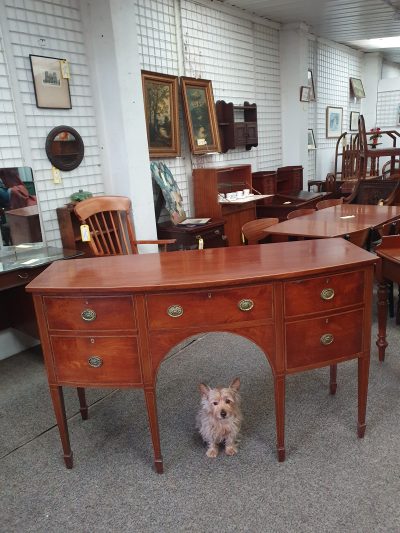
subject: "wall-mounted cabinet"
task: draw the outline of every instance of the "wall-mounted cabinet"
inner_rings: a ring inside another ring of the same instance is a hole
[[[248,151],[254,146],[258,146],[257,112],[257,108],[256,104],[251,104],[245,101],[243,105],[236,105],[222,101],[217,101],[216,106],[217,117],[221,142],[221,151],[224,153],[230,149],[245,146]]]

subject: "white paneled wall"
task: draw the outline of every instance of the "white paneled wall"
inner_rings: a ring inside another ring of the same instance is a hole
[[[195,77],[212,80],[215,101],[220,100],[241,104],[245,101],[257,104],[259,137],[259,146],[248,151],[243,148],[232,150],[225,154],[194,156],[189,152],[185,126],[181,119],[183,146],[182,157],[164,160],[170,168],[180,187],[184,200],[185,209],[191,215],[190,195],[192,167],[219,165],[245,162],[251,164],[253,169],[274,169],[281,165],[280,71],[279,50],[279,33],[276,25],[256,23],[249,17],[242,16],[238,11],[218,10],[218,5],[182,0],[137,0],[138,30],[142,68],[162,73]]]
[[[388,90],[378,91],[377,114],[377,125],[382,129],[400,129],[399,113],[400,99],[400,78],[397,78],[398,82],[398,88],[392,88],[392,90]]]
[[[15,77],[21,103],[19,128],[23,128],[27,133],[29,154],[21,155],[32,162],[35,183],[39,201],[39,206],[45,232],[45,239],[48,244],[59,244],[59,233],[55,207],[62,206],[69,201],[69,196],[80,189],[88,190],[94,193],[104,192],[96,127],[96,116],[92,94],[90,72],[85,50],[78,0],[63,0],[62,2],[53,0],[4,0],[6,19],[1,27],[6,28],[10,47],[6,52],[6,64],[15,66]],[[65,58],[69,61],[71,73],[70,88],[72,104],[72,110],[46,109],[38,109],[36,105],[29,58],[29,54]],[[81,166],[70,172],[62,172],[62,184],[53,184],[51,166],[45,152],[45,139],[50,129],[63,124],[71,126],[81,134],[85,145],[85,156]],[[7,102],[7,93],[1,93],[0,106]],[[9,166],[2,156],[1,166]],[[2,141],[1,147],[6,146]]]

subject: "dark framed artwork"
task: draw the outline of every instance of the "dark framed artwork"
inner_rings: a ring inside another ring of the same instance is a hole
[[[326,138],[339,138],[342,132],[343,114],[343,107],[338,107],[328,106],[326,109]]]
[[[308,150],[315,150],[316,148],[315,138],[314,134],[313,129],[309,128],[308,131]]]
[[[311,69],[308,69],[308,85],[310,89],[309,97],[309,101],[314,101],[315,99],[315,89],[314,85],[313,74]]]
[[[185,115],[190,145],[191,150],[193,154],[201,154],[221,151],[219,133],[211,81],[193,78],[181,77],[181,85]]]
[[[360,114],[360,113],[355,111],[351,111],[350,116],[350,128],[349,126],[350,131],[353,131],[358,130],[358,121]]]
[[[363,98],[365,97],[365,93],[361,79],[355,78],[350,78],[350,89],[351,95],[355,97],[356,98]]]
[[[68,77],[63,77],[64,70],[61,66],[66,63],[64,59],[43,56],[29,55],[36,99],[36,105],[38,108],[57,109],[71,109],[72,107]]]
[[[162,74],[146,71],[142,71],[142,84],[149,153],[151,158],[157,158],[176,157],[180,155],[180,139],[178,105],[178,78],[174,76]]]
[[[308,86],[301,86],[300,91],[300,101],[303,102],[309,102],[310,100],[310,87]]]

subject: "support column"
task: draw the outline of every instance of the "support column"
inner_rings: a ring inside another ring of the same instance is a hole
[[[361,100],[361,113],[364,115],[366,128],[367,131],[377,126],[377,110],[378,88],[378,84],[381,78],[382,68],[382,56],[377,52],[372,52],[370,53],[365,53],[364,58],[364,73],[363,80],[366,97]]]

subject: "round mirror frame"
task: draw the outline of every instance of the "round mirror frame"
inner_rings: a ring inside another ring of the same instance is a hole
[[[47,156],[53,166],[63,171],[70,171],[78,167],[82,162],[84,155],[84,144],[81,136],[75,129],[69,126],[61,125],[52,129],[47,136],[46,141],[45,148]],[[75,158],[69,161],[63,161],[63,156],[58,154],[53,154],[53,143],[56,137],[62,132],[66,132],[74,136],[77,143],[77,153]]]

